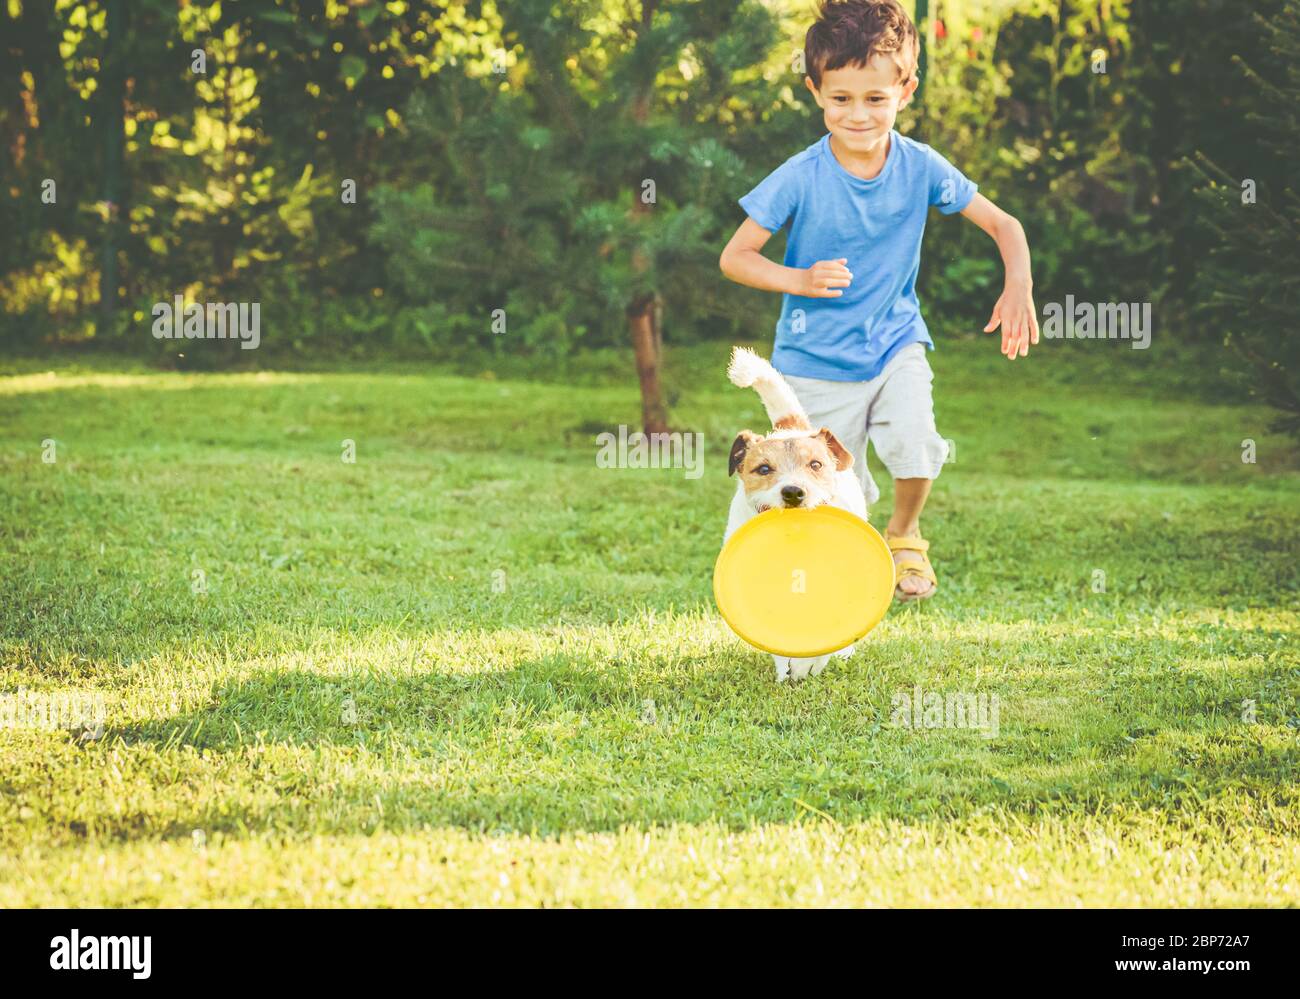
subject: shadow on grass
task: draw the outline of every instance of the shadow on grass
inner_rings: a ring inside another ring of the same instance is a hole
[[[301,648],[321,634],[390,631],[397,637],[415,638],[463,624],[480,631],[546,629],[559,621],[590,628],[609,627],[631,616],[675,610],[714,615],[710,581],[720,532],[712,511],[649,508],[635,532],[610,511],[568,511],[552,520],[538,508],[509,529],[483,525],[465,512],[462,534],[454,537],[411,531],[395,520],[393,532],[358,552],[344,526],[315,536],[307,525],[274,539],[233,540],[197,563],[206,566],[215,592],[203,600],[192,598],[183,542],[125,570],[102,566],[93,556],[62,564],[59,586],[44,581],[50,570],[40,562],[18,567],[5,583],[15,598],[0,614],[0,664],[51,672],[91,674],[99,663],[185,658],[219,650],[224,657],[258,656]],[[940,530],[942,592],[923,608],[895,608],[890,617],[1004,623],[1095,620],[1112,625],[1094,636],[1105,644],[1117,622],[1210,612],[1285,608],[1300,585],[1296,543],[1289,520],[1263,520],[1207,529],[1196,521],[1164,523],[1157,535],[1129,525],[1092,520],[1064,546],[1057,529],[1023,527],[1015,542],[1025,549],[1011,559],[994,513],[948,513]],[[508,593],[490,591],[497,572],[509,580]],[[1092,593],[1099,576],[1106,592]]]
[[[1300,760],[1284,703],[1294,677],[1278,664],[1254,663],[1228,673],[1176,642],[1166,643],[1183,668],[1135,673],[1090,695],[1081,670],[1035,671],[983,687],[1003,700],[999,733],[991,739],[972,729],[908,729],[893,724],[894,697],[919,686],[942,693],[972,685],[943,675],[944,648],[927,667],[900,666],[893,642],[873,646],[809,684],[780,688],[742,652],[651,670],[637,678],[581,658],[546,657],[469,675],[421,673],[398,677],[267,672],[214,689],[208,707],[110,732],[108,737],[167,754],[189,746],[230,783],[226,791],[147,831],[156,836],[188,836],[192,830],[364,833],[452,826],[477,832],[554,834],[718,821],[731,828],[809,820],[819,811],[842,823],[873,819],[961,821],[991,811],[1031,815],[1157,809],[1205,822],[1249,796],[1263,807],[1294,799],[1293,774]],[[111,838],[139,838],[139,818],[121,829],[106,808],[96,829]],[[1239,719],[1239,700],[1269,690],[1256,726]],[[1014,657],[1015,643],[984,643],[989,658]]]

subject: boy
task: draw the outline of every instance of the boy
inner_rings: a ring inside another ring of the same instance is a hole
[[[933,347],[914,292],[926,215],[931,204],[947,215],[959,211],[995,239],[1005,267],[1005,286],[984,332],[1002,329],[1002,353],[1012,361],[1038,342],[1028,246],[1020,223],[977,192],[976,186],[932,148],[899,135],[893,128],[899,110],[908,104],[916,88],[919,42],[916,28],[895,0],[824,0],[805,40],[806,84],[823,113],[827,135],[780,166],[739,202],[748,215],[721,255],[720,266],[727,278],[752,287],[784,293],[771,362],[786,378],[815,426],[827,426],[854,457],[868,505],[880,497],[865,463],[868,437],[895,481],[895,505],[885,533],[897,566],[897,600],[928,599],[938,586],[919,527],[920,514],[949,449],[935,427],[927,349]],[[786,222],[791,222],[784,267],[761,256],[761,248]]]

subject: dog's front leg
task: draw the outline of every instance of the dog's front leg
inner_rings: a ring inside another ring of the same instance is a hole
[[[775,664],[776,680],[777,683],[785,682],[790,677],[790,658],[773,654],[772,658]]]
[[[810,675],[816,676],[823,670],[829,659],[829,655],[807,658],[790,658],[790,680],[795,681],[803,680]]]

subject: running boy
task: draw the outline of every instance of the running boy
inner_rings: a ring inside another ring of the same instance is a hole
[[[824,0],[805,40],[806,84],[823,113],[828,134],[781,165],[739,202],[748,215],[720,256],[721,270],[733,281],[784,295],[771,362],[787,379],[815,426],[827,426],[853,455],[869,506],[881,495],[866,468],[868,438],[895,481],[894,509],[885,534],[898,568],[897,600],[925,599],[937,592],[937,581],[918,521],[932,485],[947,457],[948,446],[936,429],[926,349],[934,346],[919,310],[915,286],[928,207],[962,214],[996,240],[1005,268],[1005,284],[984,332],[1002,331],[1002,353],[1012,361],[1039,342],[1027,242],[1020,223],[977,192],[977,187],[938,152],[893,130],[898,111],[908,104],[918,84],[919,39],[915,26],[895,0]],[[761,248],[790,222],[784,267],[761,256]]]

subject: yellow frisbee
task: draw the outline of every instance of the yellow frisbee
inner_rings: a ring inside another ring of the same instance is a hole
[[[715,599],[722,616],[736,634],[751,645],[779,656],[812,657],[836,651],[861,639],[881,621],[893,600],[895,585],[894,561],[886,543],[877,531],[857,515],[826,505],[811,509],[772,509],[757,516],[740,527],[725,544],[715,564],[713,586]]]

